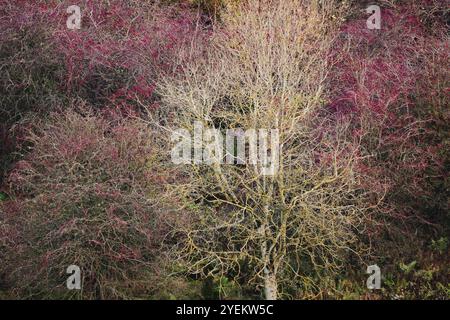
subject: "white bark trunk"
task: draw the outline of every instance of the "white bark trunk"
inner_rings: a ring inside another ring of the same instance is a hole
[[[268,273],[265,276],[265,296],[266,300],[277,300],[278,293],[276,276],[274,274]]]

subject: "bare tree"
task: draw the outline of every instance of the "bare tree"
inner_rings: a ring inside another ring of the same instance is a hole
[[[358,187],[358,177],[353,168],[358,159],[358,141],[349,140],[345,125],[318,114],[327,99],[323,88],[328,66],[326,57],[338,28],[344,7],[336,1],[300,0],[286,1],[250,0],[235,11],[231,6],[223,17],[223,23],[215,34],[204,58],[188,65],[177,78],[167,78],[159,88],[166,108],[175,115],[171,126],[193,130],[193,123],[198,120],[206,127],[213,127],[222,130],[236,128],[278,130],[280,147],[279,168],[272,176],[261,174],[262,162],[255,165],[192,165],[179,168],[184,171],[177,183],[172,186],[168,197],[182,199],[183,209],[192,212],[192,223],[179,230],[184,236],[184,241],[176,249],[177,257],[188,264],[190,271],[204,275],[239,274],[244,266],[250,274],[248,281],[263,287],[266,299],[277,299],[280,295],[280,288],[288,282],[307,280],[303,267],[307,262],[317,270],[335,271],[347,253],[353,251],[358,229],[363,228],[366,209],[361,205],[364,194]]]

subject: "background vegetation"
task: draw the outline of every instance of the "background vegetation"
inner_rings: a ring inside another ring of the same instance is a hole
[[[382,11],[382,30],[368,30],[366,4],[362,1],[312,0],[69,1],[0,1],[0,298],[81,299],[265,299],[448,299],[450,295],[448,252],[449,230],[449,135],[448,6],[445,0],[379,1]],[[179,128],[191,129],[195,120],[223,131],[234,128],[279,129],[282,148],[279,173],[272,177],[261,176],[259,166],[241,165],[229,166],[173,165],[170,158],[172,130]],[[71,291],[66,289],[66,267],[74,263],[82,267],[83,291]],[[374,263],[382,268],[382,290],[369,291],[366,287],[366,267]],[[81,30],[66,29],[67,7],[74,4],[82,8]]]

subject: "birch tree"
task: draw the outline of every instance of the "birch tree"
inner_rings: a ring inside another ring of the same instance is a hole
[[[194,122],[199,121],[206,127],[215,128],[224,133],[226,129],[278,129],[280,149],[279,166],[274,175],[262,175],[262,161],[255,164],[215,165],[195,164],[180,166],[181,172],[178,181],[171,186],[169,197],[182,199],[180,210],[191,212],[192,223],[178,230],[184,240],[175,247],[176,258],[185,263],[191,272],[204,276],[233,274],[239,276],[246,270],[248,281],[263,290],[266,299],[276,299],[283,295],[282,288],[291,281],[307,281],[303,267],[306,263],[319,272],[325,270],[331,272],[338,269],[346,254],[355,250],[357,235],[364,227],[366,209],[361,205],[364,194],[358,187],[358,177],[353,169],[358,160],[359,141],[351,140],[344,124],[321,113],[326,100],[324,85],[328,67],[326,57],[338,28],[344,7],[335,1],[303,0],[284,1],[252,0],[236,8],[230,7],[223,17],[223,24],[218,26],[204,57],[187,66],[176,78],[167,78],[159,88],[167,113],[171,113],[173,130],[180,127],[192,132]],[[249,146],[247,142],[245,151],[248,158]]]

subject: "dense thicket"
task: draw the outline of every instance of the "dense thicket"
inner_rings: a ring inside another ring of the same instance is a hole
[[[330,298],[448,298],[449,179],[449,135],[448,8],[445,0],[381,1],[381,30],[368,30],[366,4],[360,1],[278,0],[106,1],[0,1],[0,297],[77,298]],[[223,132],[233,128],[279,130],[282,149],[277,173],[269,177],[260,175],[260,165],[174,165],[171,161],[171,131],[181,128],[191,130],[196,122]],[[369,292],[365,287],[365,268],[374,263],[382,268],[383,290]],[[83,291],[66,290],[66,266],[78,264],[83,272]],[[67,6],[80,5],[82,17],[80,30],[67,30]]]

